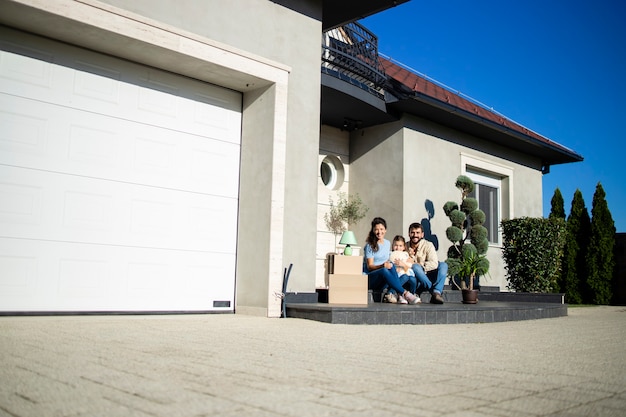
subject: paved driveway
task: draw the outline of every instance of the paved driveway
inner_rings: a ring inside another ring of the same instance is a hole
[[[295,416],[572,416],[626,416],[626,308],[620,307],[569,308],[569,317],[492,324],[362,326],[335,325],[299,319],[270,319],[238,315],[25,317],[0,317],[0,416],[40,417],[63,416]]]

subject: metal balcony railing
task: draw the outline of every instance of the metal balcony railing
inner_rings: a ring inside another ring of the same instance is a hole
[[[324,32],[322,36],[322,72],[351,83],[379,97],[383,96],[382,86],[386,79],[384,70],[378,58],[378,38],[361,24],[355,22]]]

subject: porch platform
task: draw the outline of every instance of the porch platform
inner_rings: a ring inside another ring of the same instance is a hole
[[[562,294],[525,294],[503,293],[480,293],[477,305],[462,304],[459,291],[446,291],[444,294],[445,304],[439,305],[429,303],[429,294],[422,294],[423,303],[416,305],[401,305],[369,301],[368,305],[349,305],[321,303],[286,303],[286,317],[307,319],[334,324],[369,324],[373,325],[406,324],[443,324],[486,323],[540,319],[567,316],[567,305],[562,302]]]

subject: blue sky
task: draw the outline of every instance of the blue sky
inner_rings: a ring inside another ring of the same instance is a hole
[[[563,195],[566,214],[569,213],[575,189],[580,189],[590,216],[596,184],[601,183],[618,232],[626,232],[626,217],[621,216],[626,205],[626,186],[618,174],[626,165],[626,29],[626,2],[619,0],[578,1],[550,0],[473,1],[451,0],[443,2],[413,0],[360,21],[378,37],[380,52],[480,102],[524,126],[581,154],[584,158],[583,162],[551,166],[551,172],[543,177],[544,216],[548,215],[554,190],[558,187]]]

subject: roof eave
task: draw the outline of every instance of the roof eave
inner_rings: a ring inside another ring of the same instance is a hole
[[[343,0],[339,1],[333,0],[323,0],[322,19],[323,32],[369,16],[410,1],[411,0],[370,0],[366,1],[360,0]]]
[[[557,143],[552,143],[548,140],[542,141],[511,128],[492,121],[450,104],[441,101],[421,93],[415,91],[413,95],[388,105],[406,113],[413,114],[485,139],[497,144],[540,158],[542,166],[546,167],[553,165],[583,161],[583,156]],[[431,109],[425,109],[425,105]]]

